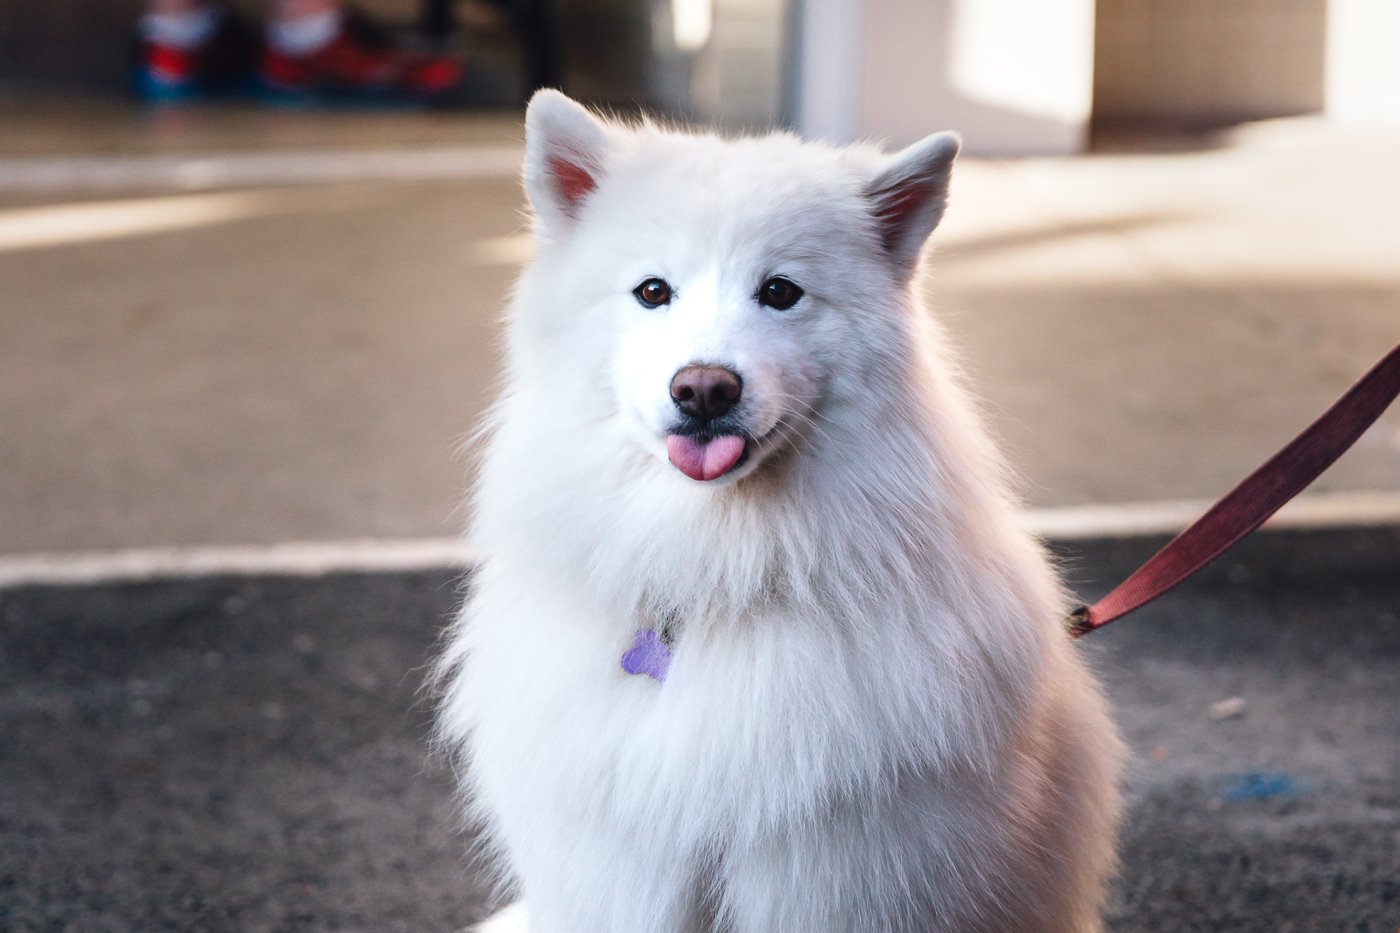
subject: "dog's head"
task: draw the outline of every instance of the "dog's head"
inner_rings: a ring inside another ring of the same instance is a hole
[[[603,122],[562,94],[543,90],[528,107],[525,183],[535,214],[536,255],[521,285],[515,354],[532,357],[528,372],[559,402],[559,416],[617,425],[620,435],[682,481],[729,484],[756,470],[777,451],[823,444],[834,409],[855,403],[908,339],[906,295],[923,243],[942,215],[957,137],[937,134],[890,157],[864,146],[840,150],[782,135],[734,141]]]

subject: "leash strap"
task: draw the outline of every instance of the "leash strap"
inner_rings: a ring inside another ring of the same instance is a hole
[[[1400,393],[1400,345],[1396,346],[1319,418],[1276,455],[1260,467],[1100,601],[1075,610],[1066,620],[1071,637],[1078,638],[1134,611],[1187,579],[1258,527],[1321,474],[1373,424]]]

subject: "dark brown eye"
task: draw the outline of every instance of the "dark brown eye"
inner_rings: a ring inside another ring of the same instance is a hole
[[[650,308],[654,308],[671,303],[672,295],[672,289],[665,280],[654,277],[645,280],[635,289],[633,293],[641,304]]]
[[[781,276],[774,276],[765,281],[760,287],[757,296],[759,304],[779,310],[787,310],[797,303],[803,296],[803,290],[790,280]]]

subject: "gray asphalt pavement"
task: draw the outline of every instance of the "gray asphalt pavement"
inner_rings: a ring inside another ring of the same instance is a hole
[[[457,930],[481,914],[486,890],[456,823],[446,774],[428,759],[424,741],[429,712],[419,691],[425,662],[458,597],[458,581],[446,572],[305,579],[223,578],[68,589],[27,588],[0,594],[0,929],[110,931]],[[1394,931],[1400,920],[1400,531],[1260,534],[1199,580],[1088,640],[1134,752],[1121,873],[1109,919],[1113,931]],[[1059,550],[1080,592],[1089,598],[1137,564],[1157,541],[1079,543]]]

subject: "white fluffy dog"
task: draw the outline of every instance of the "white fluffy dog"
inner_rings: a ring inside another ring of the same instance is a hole
[[[462,766],[464,790],[528,905],[532,933],[772,933],[1095,930],[1112,865],[1120,746],[1100,692],[1060,626],[1066,601],[1041,549],[1018,528],[1002,465],[973,412],[914,287],[921,248],[943,212],[957,137],[938,134],[891,156],[866,146],[838,149],[781,136],[733,140],[604,122],[557,92],[540,92],[529,106],[524,180],[534,213],[535,252],[509,310],[505,386],[491,417],[474,507],[473,543],[482,559],[441,666],[441,736]]]

